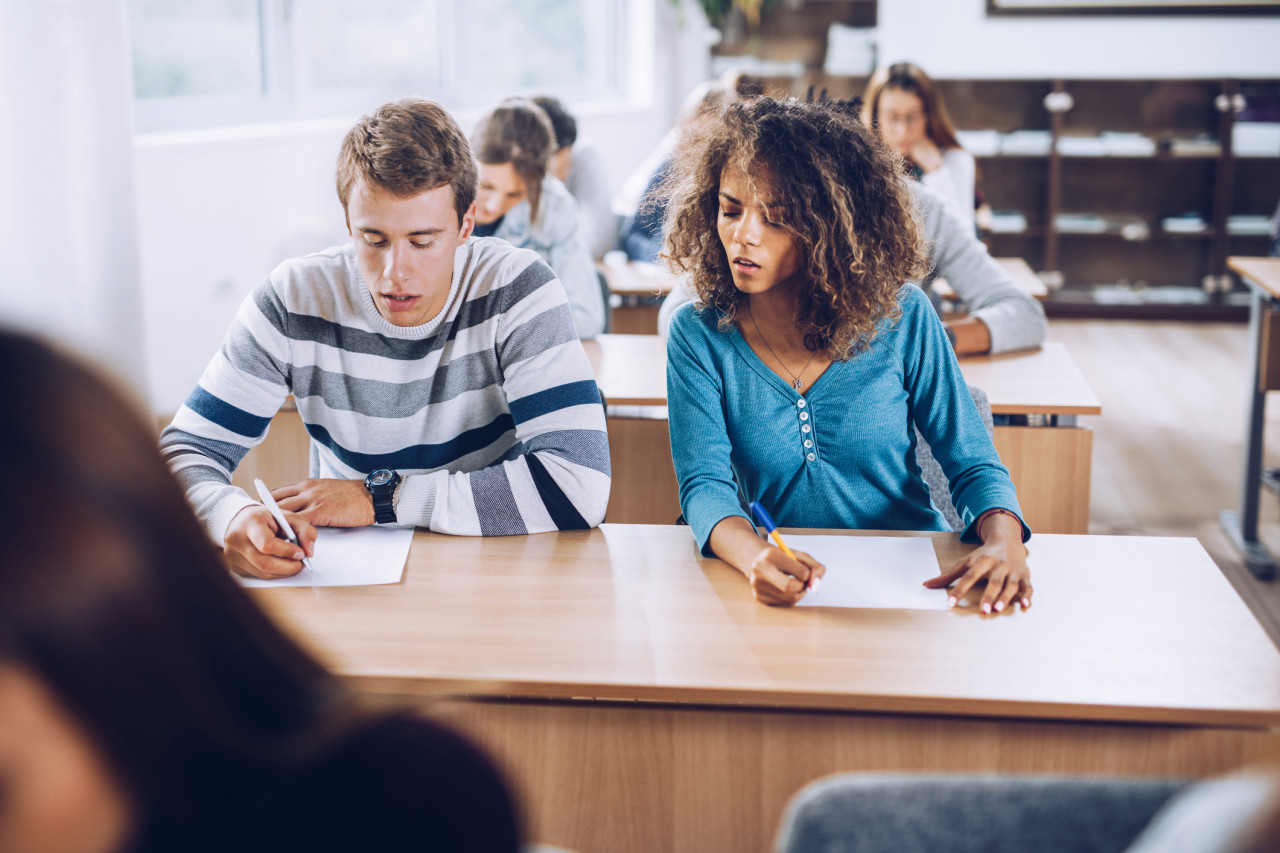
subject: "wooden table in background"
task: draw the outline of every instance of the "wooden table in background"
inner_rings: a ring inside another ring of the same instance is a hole
[[[787,798],[812,779],[837,771],[1097,774],[1200,777],[1280,755],[1280,655],[1207,554],[1193,539],[1036,535],[1030,560],[1036,593],[1032,608],[984,618],[971,607],[953,611],[768,608],[753,601],[743,577],[721,561],[699,558],[687,527],[607,525],[597,530],[483,539],[416,533],[403,583],[381,587],[253,590],[254,596],[358,690],[393,701],[409,701],[477,738],[508,771],[520,794],[536,840],[587,853],[765,853]],[[931,534],[940,566],[949,566],[967,550],[954,534]]]
[[[1220,516],[1221,524],[1243,556],[1246,566],[1260,578],[1269,579],[1275,576],[1275,560],[1258,538],[1259,491],[1263,472],[1263,434],[1267,391],[1280,390],[1280,259],[1255,257],[1228,257],[1228,268],[1240,275],[1251,290],[1250,337],[1253,357],[1252,378],[1248,400],[1249,413],[1246,431],[1240,510],[1224,510]]]
[[[1045,284],[1026,262],[1022,258],[1014,257],[1010,258],[995,258],[996,262],[1008,273],[1017,287],[1038,300],[1044,300],[1048,298],[1049,292]],[[945,299],[957,299],[956,294],[945,278],[937,278],[932,283],[932,288]]]
[[[995,428],[994,443],[1003,463],[1009,468],[1026,520],[1034,531],[1050,533],[1087,533],[1093,432],[1074,425],[1076,416],[1101,414],[1101,404],[1062,343],[1047,343],[1039,349],[991,356],[965,357],[959,362],[967,382],[987,392],[995,415],[1008,415],[1042,425],[1000,425]],[[613,485],[607,521],[625,523],[672,523],[679,514],[678,489],[672,465],[665,411],[656,410],[653,417],[609,417]],[[620,406],[666,407],[666,344],[655,335],[606,335],[584,344],[610,409]]]
[[[679,279],[660,265],[636,261],[629,261],[624,265],[597,264],[597,268],[605,275],[611,294],[616,297],[619,304],[611,309],[611,332],[617,334],[656,334],[658,330],[658,315],[662,301]],[[1015,285],[1038,300],[1047,299],[1049,291],[1043,282],[1022,258],[1012,257],[995,259],[1011,277]],[[945,299],[956,299],[956,295],[945,278],[934,279],[931,286]]]
[[[677,278],[659,265],[638,261],[629,261],[624,265],[597,263],[597,269],[604,274],[612,296],[617,297],[618,305],[611,307],[611,332],[621,334],[656,334],[658,330],[658,315],[662,301],[675,284]]]

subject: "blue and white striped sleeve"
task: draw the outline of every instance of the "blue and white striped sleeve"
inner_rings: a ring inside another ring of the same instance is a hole
[[[510,535],[595,527],[603,521],[610,490],[610,458],[604,410],[591,367],[575,331],[573,319],[563,288],[545,263],[537,259],[519,274],[526,286],[503,288],[512,294],[511,304],[503,306],[495,344],[502,377],[502,390],[515,430],[516,444],[502,461],[472,472],[438,472],[408,477],[397,500],[397,515],[402,523],[416,523],[440,532],[468,535]]]
[[[263,283],[244,301],[219,350],[204,371],[198,383],[159,440],[161,452],[211,539],[222,546],[229,522],[244,507],[258,502],[231,484],[231,474],[248,451],[263,440],[272,419],[288,395],[288,343],[284,325],[287,313],[267,281]]]

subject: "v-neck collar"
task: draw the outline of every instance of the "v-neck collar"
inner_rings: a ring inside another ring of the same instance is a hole
[[[844,361],[833,361],[821,375],[802,393],[768,367],[750,346],[735,323],[728,330],[730,341],[749,366],[759,374],[776,389],[787,395],[792,402],[802,398],[809,399],[819,388],[834,370],[843,369]]]

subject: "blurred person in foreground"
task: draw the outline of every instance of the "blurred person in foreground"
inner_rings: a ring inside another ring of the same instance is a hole
[[[0,424],[0,456],[7,473],[0,490],[0,550],[0,850],[27,853],[150,853],[154,851],[309,851],[387,850],[518,851],[521,831],[511,795],[491,761],[466,740],[434,723],[407,714],[363,711],[340,682],[270,621],[226,571],[156,450],[152,425],[118,390],[79,362],[28,336],[0,330],[0,396],[8,402]]]

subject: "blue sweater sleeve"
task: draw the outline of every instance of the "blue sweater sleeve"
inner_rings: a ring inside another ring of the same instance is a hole
[[[668,338],[668,410],[671,446],[682,511],[704,556],[713,556],[709,543],[710,533],[722,519],[739,515],[750,522],[742,506],[730,459],[731,447],[726,424],[723,378],[717,367],[719,359],[714,349],[711,330],[692,304],[686,304],[677,311],[672,321]]]
[[[978,542],[974,521],[983,513],[994,508],[1004,508],[1022,518],[1015,489],[978,412],[941,323],[922,292],[912,284],[904,287],[900,301],[903,312],[898,339],[906,349],[904,374],[914,420],[948,478],[953,501],[964,525],[961,541]],[[1023,521],[1023,540],[1030,538],[1031,532]]]

